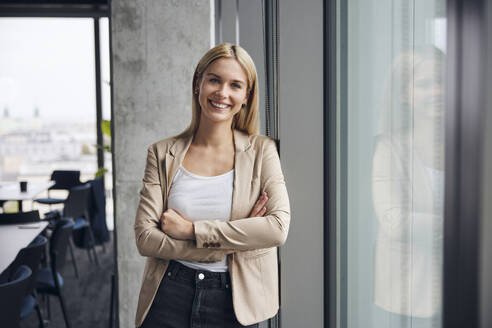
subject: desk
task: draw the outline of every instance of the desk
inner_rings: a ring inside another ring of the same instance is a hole
[[[22,212],[22,200],[33,200],[37,195],[53,186],[55,183],[54,181],[40,182],[28,182],[27,187],[27,192],[20,192],[20,186],[19,182],[4,182],[0,181],[0,201],[19,201],[19,212]]]
[[[48,226],[48,222],[44,221],[39,222],[18,224],[0,225],[0,273],[4,271],[14,260],[20,250],[28,245]],[[25,228],[18,228],[23,227]]]

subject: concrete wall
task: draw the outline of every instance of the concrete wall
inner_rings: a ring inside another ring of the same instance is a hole
[[[137,301],[145,261],[137,252],[134,239],[133,226],[148,145],[165,137],[177,134],[187,126],[191,117],[191,83],[193,71],[200,57],[211,45],[212,15],[210,0],[176,1],[142,0],[113,0],[111,23],[112,41],[113,109],[114,139],[115,227],[117,242],[117,255],[119,286],[119,311],[120,327],[133,327]]]

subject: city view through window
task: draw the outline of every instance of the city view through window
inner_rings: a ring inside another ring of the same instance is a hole
[[[97,171],[96,108],[94,37],[93,19],[83,18],[1,18],[0,23],[0,41],[2,48],[0,55],[0,181],[16,183],[20,181],[48,181],[53,170],[80,170],[82,182],[93,179]],[[101,19],[101,59],[103,119],[110,120],[109,32],[107,19]],[[111,154],[105,153],[105,184],[107,199],[107,223],[111,230],[113,226],[112,203]],[[51,208],[29,201],[24,201],[24,210],[39,209],[41,214]],[[6,202],[3,211],[16,211],[18,206],[16,202]],[[50,196],[62,196],[65,191],[51,191]],[[104,143],[110,145],[110,138],[105,136]]]

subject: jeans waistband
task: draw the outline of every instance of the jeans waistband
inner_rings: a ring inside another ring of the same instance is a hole
[[[231,285],[230,280],[230,276],[229,272],[213,272],[205,270],[199,270],[188,267],[176,261],[171,260],[166,271],[166,276],[170,279],[178,280],[183,282],[194,283],[198,286],[205,288],[230,288]]]

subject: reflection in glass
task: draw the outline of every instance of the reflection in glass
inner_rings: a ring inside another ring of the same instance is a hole
[[[415,327],[418,321],[422,327],[432,327],[432,322],[438,321],[441,308],[442,224],[444,173],[443,153],[444,149],[443,95],[442,74],[445,62],[443,53],[435,47],[431,46],[404,52],[395,58],[387,91],[385,107],[381,115],[382,132],[377,139],[373,161],[372,186],[374,205],[378,222],[375,256],[375,304],[392,315],[400,324],[394,327]]]
[[[340,264],[339,328],[441,328],[441,323],[444,174],[444,87],[446,36],[445,0],[338,0],[341,21],[339,73],[338,77],[340,98],[338,106],[339,128],[339,209],[338,224],[340,228],[338,260]]]

